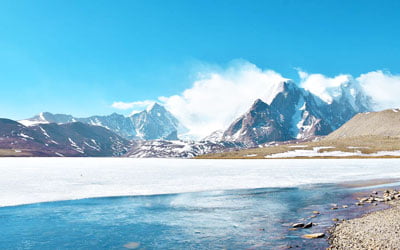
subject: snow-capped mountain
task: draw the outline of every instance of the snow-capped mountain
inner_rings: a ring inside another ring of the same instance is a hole
[[[320,135],[326,135],[333,131],[349,120],[357,113],[370,110],[369,99],[364,95],[360,89],[356,89],[350,82],[339,86],[334,99],[324,100],[306,90],[299,87],[294,83],[290,81],[282,82],[281,91],[277,93],[270,103],[268,104],[261,100],[256,100],[249,110],[243,115],[233,122],[223,134],[220,140],[224,141],[241,142],[250,147],[273,141],[282,141],[298,139],[305,139]]]
[[[176,140],[178,131],[184,131],[184,128],[175,117],[162,106],[158,104],[154,104],[146,110],[128,117],[115,113],[104,116],[93,116],[85,118],[77,118],[70,115],[60,114],[53,114],[48,112],[44,112],[31,118],[19,121],[26,126],[32,126],[40,124],[46,124],[50,123],[65,124],[73,122],[80,122],[92,125],[101,126],[110,130],[127,139],[143,139],[147,140],[158,139],[165,139]]]
[[[0,148],[8,150],[15,151],[15,156],[19,154],[29,156],[119,156],[125,154],[128,150],[130,146],[130,142],[109,130],[105,128],[77,122],[62,124],[51,123],[47,124],[39,124],[27,127],[15,121],[7,119],[0,119]]]
[[[139,113],[134,114],[129,117],[132,123],[135,128],[136,135],[140,138],[146,140],[164,139],[165,140],[178,140],[178,132],[184,132],[184,128],[176,118],[168,111],[162,106],[156,103],[155,103],[147,109]]]
[[[327,135],[338,128],[358,113],[371,110],[370,99],[363,92],[357,82],[346,78],[347,80],[320,92],[310,91],[289,80],[270,85],[263,98],[255,101],[248,111],[231,123],[229,127],[224,130],[215,131],[201,141],[178,141],[178,135],[187,132],[180,122],[167,110],[161,105],[156,103],[145,110],[127,117],[114,113],[107,116],[93,116],[85,118],[77,118],[70,115],[58,114],[53,114],[46,112],[20,122],[28,126],[23,134],[33,138],[29,133],[41,133],[48,130],[52,131],[52,126],[62,126],[67,127],[77,122],[91,125],[87,128],[97,130],[98,126],[104,127],[104,133],[115,133],[124,138],[130,140],[134,139],[133,145],[126,155],[130,157],[191,157],[206,153],[212,153],[263,145],[274,141],[307,140],[319,136]],[[69,141],[61,143],[67,147],[80,148],[97,147],[89,141],[75,139],[69,136],[73,142]],[[57,137],[58,132],[54,132],[50,137]],[[126,141],[119,143],[126,146]],[[123,152],[123,150],[116,150],[116,152]]]
[[[192,141],[168,140],[156,140],[144,141],[136,140],[138,141],[133,141],[133,145],[129,151],[125,156],[133,158],[191,158],[200,155],[212,153],[217,153],[229,151],[243,148],[243,144],[240,143],[228,142]]]
[[[75,122],[80,122],[92,125],[104,127],[116,133],[125,138],[130,139],[135,137],[136,133],[135,129],[130,119],[122,115],[116,113],[106,116],[93,116],[86,118],[77,118],[70,115],[60,114],[54,114],[47,112],[43,112],[29,119],[18,121],[26,126],[31,126],[41,124],[55,123],[59,124],[63,124]]]

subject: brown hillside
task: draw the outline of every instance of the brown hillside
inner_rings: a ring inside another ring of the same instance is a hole
[[[379,136],[400,137],[400,109],[391,109],[378,112],[370,112],[358,114],[338,129],[327,136],[324,140],[333,140],[348,137],[373,136]]]

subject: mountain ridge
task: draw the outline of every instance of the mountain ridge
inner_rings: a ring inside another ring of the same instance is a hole
[[[24,153],[33,156],[68,156],[72,157],[79,156],[120,156],[126,153],[130,146],[130,142],[104,127],[91,125],[79,122],[75,122],[64,124],[49,123],[47,124],[40,124],[27,127],[15,121],[8,119],[0,119],[0,149],[14,150],[17,153]]]
[[[84,118],[78,118],[71,115],[61,114],[55,114],[48,112],[43,112],[29,119],[20,120],[19,122],[27,126],[32,126],[40,124],[53,123],[62,124],[76,122],[80,122],[92,125],[102,126],[129,140],[134,139],[143,139],[147,140],[158,139],[169,139],[174,140],[178,139],[178,130],[184,131],[184,127],[180,123],[172,114],[161,105],[156,103],[148,109],[130,116],[126,117],[120,114],[114,113],[109,115],[101,116],[97,115]]]

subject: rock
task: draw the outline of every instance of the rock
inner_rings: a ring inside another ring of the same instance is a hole
[[[313,226],[313,224],[314,223],[310,222],[306,224],[302,227],[305,228],[309,228]]]
[[[359,202],[355,203],[357,206],[362,206],[363,204]]]
[[[296,223],[292,225],[292,228],[297,228],[304,227],[305,224],[303,223]]]
[[[340,220],[337,218],[334,218],[331,220],[336,222]]]
[[[339,208],[335,206],[330,208],[332,209],[330,210],[337,210]]]
[[[373,191],[372,194],[377,195],[379,193],[377,191]]]
[[[342,208],[348,208],[348,205],[342,205]]]
[[[325,235],[324,233],[315,233],[313,234],[307,234],[302,236],[303,238],[310,239],[322,238],[326,236]]]
[[[318,216],[317,215],[314,215],[310,216],[310,218],[314,218]]]
[[[364,198],[360,199],[361,204],[363,202],[365,202],[369,199],[367,198]]]
[[[318,211],[313,211],[313,214],[320,214],[320,212]]]

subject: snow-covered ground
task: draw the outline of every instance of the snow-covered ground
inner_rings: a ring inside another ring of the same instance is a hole
[[[313,150],[297,150],[289,151],[282,153],[278,153],[265,156],[265,158],[282,158],[305,157],[339,157],[362,156],[370,157],[393,156],[400,156],[400,152],[399,150],[393,151],[379,151],[375,153],[368,154],[364,154],[360,151],[351,152],[335,151],[330,151],[320,152],[320,149],[324,149],[335,148],[333,147],[314,147]],[[360,148],[358,147],[351,147],[354,149],[355,148]]]
[[[298,160],[195,160],[173,159],[142,159],[120,158],[0,158],[0,206],[6,206],[58,200],[65,200],[92,197],[99,197],[133,195],[143,195],[231,189],[296,186],[301,184],[328,183],[385,178],[400,178],[400,159],[350,159],[320,160],[316,159]]]

